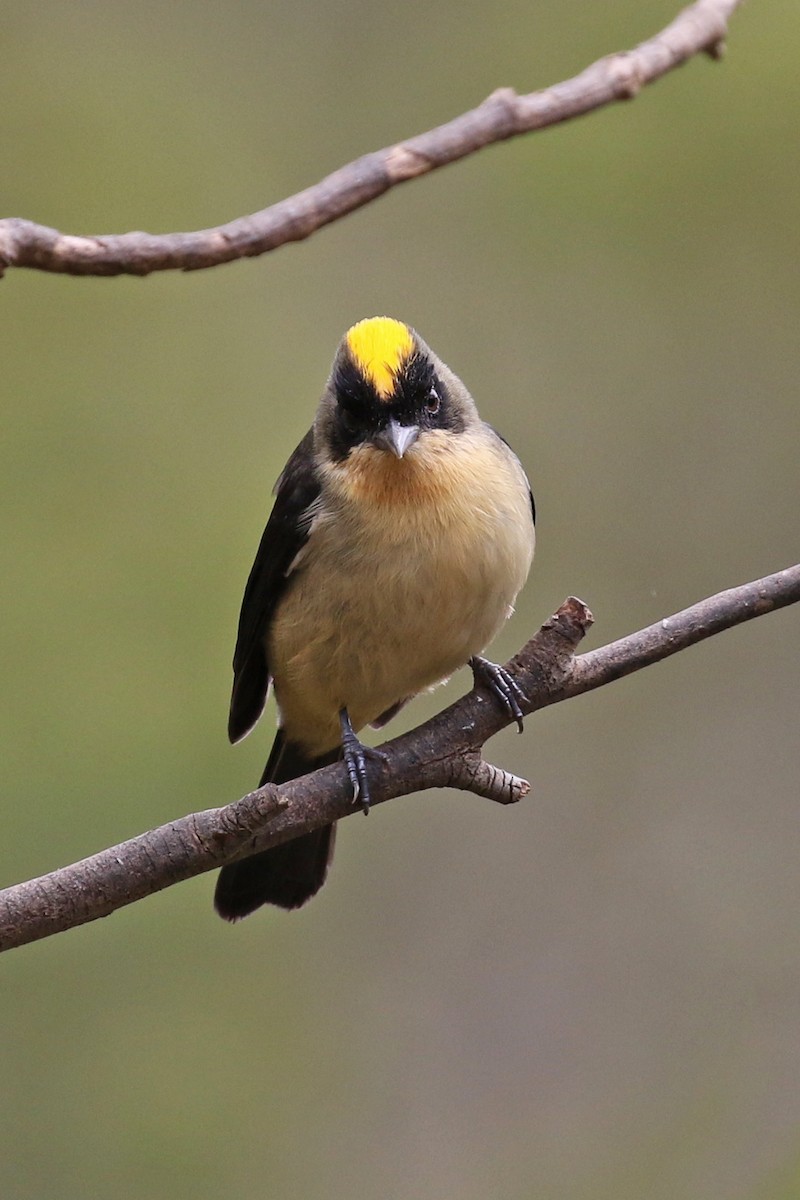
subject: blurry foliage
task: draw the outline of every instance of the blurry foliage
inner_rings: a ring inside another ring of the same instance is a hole
[[[595,644],[798,558],[798,140],[797,5],[751,5],[735,16],[725,63],[697,60],[626,105],[489,151],[405,188],[299,246],[212,272],[104,282],[12,272],[2,284],[4,417],[0,444],[4,813],[2,880],[33,876],[178,814],[234,798],[253,784],[269,745],[271,719],[236,751],[224,741],[230,662],[240,594],[281,464],[308,424],[339,335],[356,318],[384,311],[410,321],[458,372],[531,470],[540,510],[540,548],[532,579],[495,655],[509,654],[569,591],[584,596],[598,616]],[[784,1200],[796,1194],[800,1107],[797,613],[790,610],[731,633],[613,688],[540,715],[520,740],[504,734],[492,753],[534,781],[533,801],[508,812],[463,795],[421,796],[345,822],[329,887],[301,914],[265,913],[232,930],[213,918],[208,877],[180,887],[97,924],[12,954],[2,962],[0,1185],[5,1197],[341,1197]],[[332,3],[8,3],[4,7],[2,209],[74,232],[201,228],[263,206],[361,153],[450,117],[503,83],[531,91],[649,35],[675,14],[667,0],[505,5]],[[414,703],[395,727],[415,723],[443,702],[443,692]]]

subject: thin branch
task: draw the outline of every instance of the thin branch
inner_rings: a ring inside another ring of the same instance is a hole
[[[0,892],[0,950],[13,948],[95,919],[178,882],[342,818],[354,812],[345,770],[338,764],[280,786],[266,786],[225,807],[189,815],[60,870]],[[800,565],[720,593],[636,633],[578,657],[574,653],[594,618],[583,602],[570,597],[508,665],[528,701],[522,706],[527,714],[617,680],[733,626],[800,601],[800,569]],[[477,688],[419,728],[384,745],[387,762],[373,773],[372,804],[433,787],[455,786],[504,803],[513,803],[528,792],[528,784],[483,761],[480,751],[487,739],[511,722],[485,692]]]
[[[314,185],[261,211],[208,230],[158,235],[142,232],[83,237],[71,235],[19,218],[0,219],[0,276],[9,265],[75,275],[108,276],[126,274],[143,276],[158,270],[195,270],[265,253],[288,242],[300,240],[381,196],[393,187],[465,157],[489,145],[594,111],[612,102],[634,98],[642,88],[701,52],[721,58],[730,17],[743,0],[699,0],[682,11],[667,28],[633,49],[600,59],[575,77],[521,97],[509,88],[500,88],[477,107],[439,127],[351,162]]]

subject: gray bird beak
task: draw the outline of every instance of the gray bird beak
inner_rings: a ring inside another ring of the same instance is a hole
[[[375,442],[383,448],[389,450],[401,459],[409,448],[416,442],[420,432],[419,426],[415,425],[408,426],[399,424],[396,420],[390,419],[387,427],[379,432],[375,438]]]

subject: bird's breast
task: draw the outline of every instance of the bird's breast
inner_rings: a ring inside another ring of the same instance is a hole
[[[338,709],[346,706],[357,729],[402,699],[445,679],[489,643],[505,620],[526,577],[533,552],[533,528],[527,483],[518,462],[505,447],[486,437],[461,436],[458,453],[433,433],[417,453],[400,460],[378,450],[355,451],[339,474],[328,480],[327,498],[312,528],[305,551],[273,622],[268,651],[284,725],[293,736],[310,738],[312,728],[332,746],[338,738]]]

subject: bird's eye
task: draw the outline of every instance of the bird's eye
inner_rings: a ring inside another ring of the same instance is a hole
[[[339,420],[344,429],[351,433],[357,432],[361,424],[360,415],[350,407],[340,404],[338,410]]]
[[[435,387],[431,387],[431,388],[426,399],[425,406],[426,412],[431,415],[435,415],[440,410],[441,399]]]

